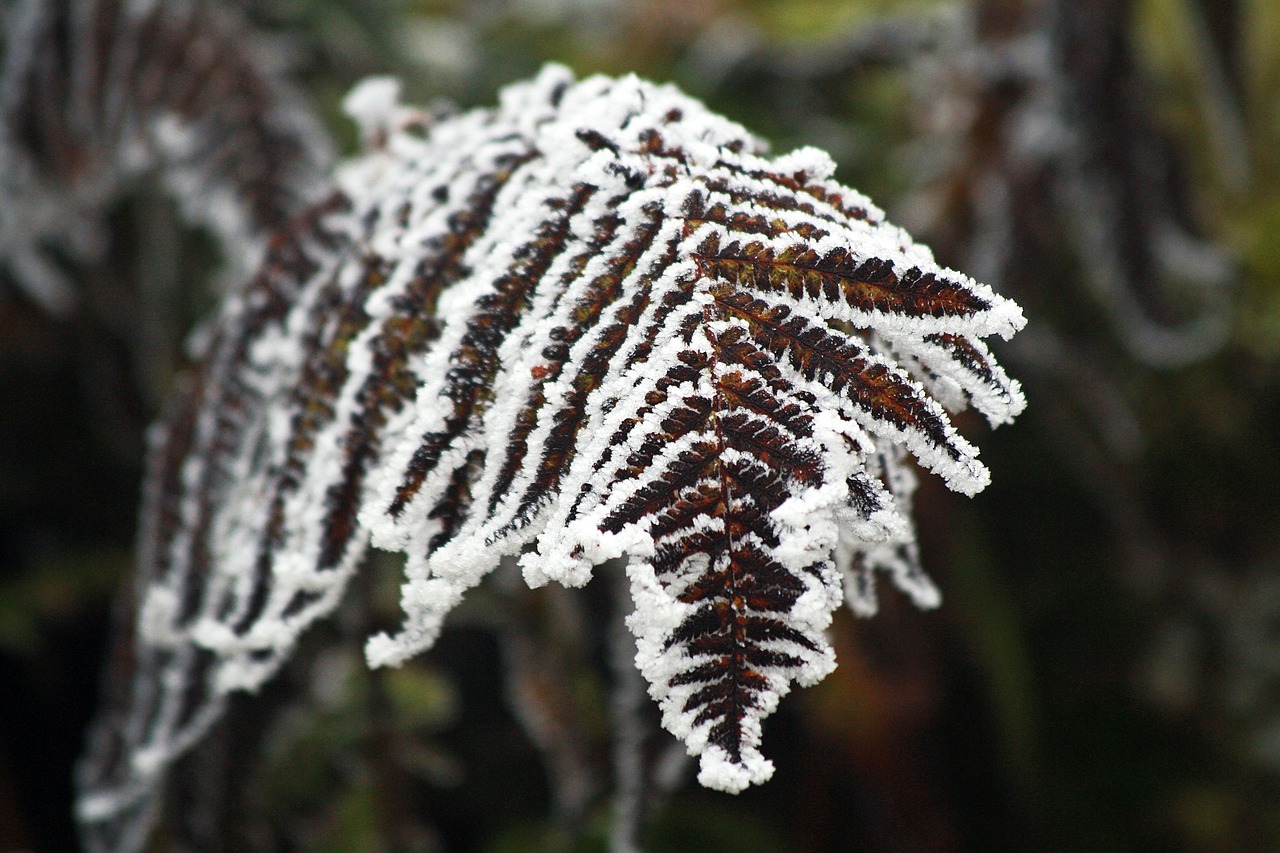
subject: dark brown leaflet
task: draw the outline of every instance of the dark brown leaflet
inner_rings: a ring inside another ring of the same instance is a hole
[[[472,208],[462,210],[450,217],[448,231],[439,250],[423,257],[423,268],[418,270],[411,294],[402,306],[403,310],[431,318],[440,290],[449,283],[458,279],[465,272],[461,261],[463,254],[487,224],[496,195],[510,177],[512,171],[532,159],[532,153],[512,157],[499,168],[492,177],[484,181],[472,196]],[[438,450],[433,454],[430,448],[436,445],[426,439],[386,511],[393,516],[399,515],[404,506],[416,493],[424,477],[433,467],[438,458]],[[419,348],[428,342],[426,335],[418,343]]]
[[[169,583],[165,573],[173,558],[171,551],[180,533],[189,532],[193,548],[184,559],[193,575],[183,580],[183,603],[179,620],[184,623],[194,616],[206,591],[201,580],[208,569],[207,530],[217,506],[209,497],[223,493],[224,464],[243,447],[245,419],[255,393],[246,386],[243,375],[251,347],[263,330],[279,326],[296,298],[299,285],[317,273],[321,266],[320,256],[338,250],[344,242],[325,219],[346,212],[350,202],[337,194],[313,208],[273,236],[261,272],[247,287],[242,299],[222,322],[203,367],[194,373],[190,390],[180,397],[162,438],[162,467],[151,476],[158,478],[160,491],[142,513],[144,520],[154,513],[171,514],[183,507],[191,491],[206,498],[187,521],[188,531],[172,525],[159,529],[155,543],[144,540],[142,546],[156,562],[154,582]],[[191,460],[198,460],[198,484],[194,490],[177,479]],[[201,425],[201,417],[212,419],[212,426]]]
[[[991,305],[958,282],[942,280],[917,268],[898,274],[888,262],[877,258],[862,259],[845,247],[821,254],[800,244],[778,253],[758,241],[744,242],[739,239],[722,246],[718,237],[711,236],[697,249],[706,275],[737,283],[744,288],[787,293],[794,298],[840,300],[861,311],[920,317],[966,316],[988,309]]]
[[[623,341],[623,333],[639,316],[648,302],[648,292],[642,291],[614,311],[612,326],[577,368],[577,377],[573,381],[573,390],[554,414],[555,436],[546,446],[539,461],[538,472],[522,498],[513,525],[524,524],[539,502],[545,503],[548,495],[556,489],[573,456],[575,440],[586,416],[585,401],[590,391],[602,378],[610,360],[616,356]],[[567,358],[569,347],[587,331],[595,327],[606,307],[611,306],[621,294],[621,283],[632,271],[640,255],[650,246],[662,223],[661,211],[651,209],[645,212],[654,218],[651,223],[638,227],[633,237],[626,243],[606,274],[592,284],[590,300],[579,304],[575,312],[573,325],[557,327],[551,336],[556,342],[550,355]]]
[[[461,259],[475,238],[485,230],[495,198],[515,169],[533,157],[531,153],[501,159],[492,177],[480,182],[463,207],[451,216],[448,232],[441,243],[416,270],[405,293],[396,297],[396,309],[370,347],[375,365],[357,394],[359,411],[342,442],[347,459],[342,480],[330,488],[327,495],[329,510],[324,521],[324,545],[319,564],[322,568],[334,568],[355,526],[365,469],[376,458],[380,442],[379,433],[389,415],[399,410],[411,400],[416,390],[415,378],[405,365],[409,359],[424,351],[440,332],[434,308],[440,292],[467,272]],[[408,482],[402,485],[388,512],[396,515],[399,505],[413,496],[413,486]]]
[[[491,401],[486,398],[498,366],[497,347],[515,325],[527,304],[529,287],[542,276],[555,258],[565,248],[569,220],[580,211],[595,191],[594,187],[582,185],[574,188],[569,198],[548,203],[553,213],[540,227],[533,240],[520,249],[520,265],[494,284],[494,294],[480,302],[481,310],[471,322],[451,360],[452,364],[446,393],[454,408],[448,420],[449,430],[427,436],[422,443],[410,472],[415,483],[432,470],[441,450],[455,439],[471,421],[477,410]],[[414,497],[412,485],[404,482],[397,491],[397,503]]]
[[[341,245],[329,219],[347,210],[346,198],[337,194],[273,236],[262,271],[246,289],[238,308],[227,312],[203,370],[195,371],[174,401],[153,445],[138,548],[141,573],[132,607],[140,606],[148,589],[161,585],[182,590],[172,613],[175,626],[188,625],[205,606],[210,589],[206,582],[212,567],[205,537],[226,475],[225,462],[239,450],[247,390],[235,377],[243,368],[250,345],[264,329],[278,324],[296,297],[297,286],[320,271],[320,258]],[[116,790],[121,800],[116,820],[86,822],[87,844],[96,849],[132,849],[142,843],[141,833],[154,807],[154,790],[138,781],[132,766],[138,747],[158,735],[181,742],[195,736],[221,712],[222,697],[210,693],[210,670],[218,661],[212,651],[189,645],[173,651],[164,644],[145,643],[131,627],[118,632],[114,642],[113,683],[78,777],[83,790]],[[203,501],[191,506],[192,483]],[[210,409],[222,415],[210,424],[205,418]],[[200,460],[200,467],[193,469],[190,460]]]
[[[868,351],[856,341],[802,316],[796,316],[787,306],[772,306],[745,293],[726,292],[715,294],[726,313],[745,319],[752,337],[777,359],[786,361],[808,379],[820,381],[834,392],[845,396],[874,419],[887,420],[899,428],[919,431],[938,448],[954,458],[959,458],[961,452],[951,445],[947,425],[941,412],[930,408],[921,394],[909,384],[909,378],[878,360],[872,360]]]
[[[805,406],[778,398],[788,385],[737,326],[713,338],[710,360],[689,359],[653,392],[658,403],[688,376],[711,370],[716,379],[711,397],[687,396],[626,463],[627,476],[649,476],[650,483],[607,518],[603,529],[616,531],[643,518],[653,518],[649,533],[658,544],[651,563],[659,580],[681,589],[677,598],[692,608],[665,640],[665,652],[676,651],[686,662],[670,679],[670,686],[692,688],[679,708],[697,726],[708,725],[707,742],[723,750],[730,763],[739,765],[756,742],[743,721],[760,710],[758,697],[772,686],[762,667],[789,678],[807,665],[806,656],[818,654],[821,640],[787,624],[785,617],[808,587],[770,553],[780,543],[769,514],[784,502],[797,484],[819,485],[822,460],[817,453],[796,446],[797,439],[811,437],[811,417]],[[700,439],[674,459],[656,479],[651,472],[664,446],[695,433]],[[815,565],[801,571],[816,578],[822,573]],[[777,649],[779,643],[794,645],[798,653]],[[726,365],[739,365],[754,376],[749,377]],[[742,455],[726,456],[727,449]]]

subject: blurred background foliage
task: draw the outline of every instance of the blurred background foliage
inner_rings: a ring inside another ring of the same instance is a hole
[[[887,590],[879,617],[861,622],[841,612],[832,630],[840,668],[821,684],[787,698],[765,734],[776,779],[736,798],[696,788],[662,736],[645,742],[679,788],[648,803],[647,850],[1280,850],[1280,325],[1280,5],[1268,0],[972,0],[966,3],[871,0],[238,0],[244,14],[280,38],[299,79],[348,153],[355,136],[337,107],[348,87],[367,73],[400,75],[409,101],[490,104],[497,89],[554,59],[581,73],[632,73],[677,84],[786,149],[807,143],[831,150],[843,180],[866,192],[949,264],[990,282],[1025,305],[1031,325],[999,356],[1026,387],[1030,408],[1019,424],[994,432],[966,418],[995,483],[971,502],[926,477],[917,500],[924,564],[945,592],[941,611],[920,614]],[[368,674],[354,638],[395,609],[394,565],[376,572],[338,624],[314,631],[307,653],[176,780],[174,797],[221,795],[245,850],[606,850],[612,827],[610,691],[624,689],[607,663],[613,597],[602,579],[576,599],[556,589],[521,596],[501,577],[466,604],[436,650],[402,671]],[[72,850],[70,771],[95,700],[113,591],[128,577],[144,433],[182,364],[184,339],[210,306],[218,252],[209,237],[184,230],[156,183],[142,182],[112,213],[112,247],[99,263],[70,270],[82,286],[73,310],[53,317],[8,279],[0,293],[0,849]]]

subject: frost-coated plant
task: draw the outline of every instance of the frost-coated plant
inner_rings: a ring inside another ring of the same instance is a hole
[[[813,148],[769,158],[759,140],[669,86],[597,77],[575,82],[564,68],[548,67],[535,80],[505,89],[496,108],[445,116],[401,106],[392,81],[367,81],[348,98],[348,110],[361,123],[367,150],[339,170],[333,194],[276,234],[257,277],[225,303],[205,358],[155,435],[145,503],[130,684],[103,716],[81,776],[80,817],[92,848],[138,849],[166,770],[221,716],[229,693],[256,689],[282,665],[306,627],[333,611],[370,547],[406,555],[401,630],[368,639],[370,665],[399,665],[430,646],[462,596],[507,558],[517,559],[529,584],[583,585],[602,562],[626,557],[639,666],[670,730],[701,760],[700,782],[730,792],[768,779],[773,767],[760,753],[761,724],[794,683],[814,684],[836,665],[823,632],[843,597],[857,613],[874,612],[874,573],[883,571],[921,606],[935,606],[939,593],[914,562],[910,455],[965,495],[984,488],[989,474],[947,415],[971,405],[998,425],[1023,409],[1021,390],[996,365],[982,339],[1013,334],[1024,323],[1019,307],[963,275],[943,268],[860,194],[833,181],[830,158]]]

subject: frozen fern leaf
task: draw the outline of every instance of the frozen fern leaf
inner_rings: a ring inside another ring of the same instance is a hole
[[[578,83],[554,66],[531,82],[506,89],[497,108],[439,117],[398,106],[390,82],[367,82],[349,99],[371,149],[341,170],[335,198],[281,235],[256,282],[226,308],[212,352],[157,443],[148,507],[136,659],[142,681],[88,771],[82,813],[91,824],[133,806],[214,716],[228,691],[255,688],[283,662],[300,631],[332,609],[369,546],[406,554],[402,629],[368,641],[371,665],[399,664],[430,645],[461,596],[507,557],[517,558],[529,583],[585,584],[595,565],[627,557],[640,666],[669,728],[702,760],[701,782],[731,792],[769,777],[771,766],[760,754],[761,723],[794,682],[813,684],[835,665],[823,633],[847,586],[869,608],[868,574],[880,566],[924,605],[937,594],[911,562],[909,454],[959,492],[974,494],[989,476],[946,412],[973,404],[994,423],[1010,420],[1024,404],[981,340],[1014,333],[1024,322],[1017,306],[960,274],[944,269],[861,195],[832,181],[830,159],[812,149],[770,159],[757,139],[670,87],[596,77]]]

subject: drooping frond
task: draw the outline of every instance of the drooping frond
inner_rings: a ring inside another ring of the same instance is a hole
[[[996,424],[1014,417],[1024,403],[980,340],[1014,333],[1023,323],[1018,307],[964,276],[943,268],[861,195],[834,182],[829,158],[811,148],[771,159],[757,140],[670,87],[596,77],[577,83],[555,66],[504,93],[498,107],[441,119],[398,106],[386,81],[366,83],[350,100],[373,148],[341,171],[336,195],[276,238],[258,278],[225,308],[209,355],[155,441],[142,553],[135,691],[85,767],[81,816],[90,833],[117,836],[153,793],[167,766],[201,734],[231,690],[256,688],[277,669],[304,628],[333,609],[369,546],[407,555],[403,629],[368,642],[371,665],[398,664],[432,644],[448,611],[504,557],[518,555],[529,583],[585,584],[596,564],[628,555],[639,663],[669,727],[702,760],[702,782],[731,792],[768,777],[772,767],[759,753],[761,723],[794,682],[814,683],[835,664],[822,632],[841,599],[843,570],[885,564],[881,549],[911,546],[904,451],[966,495],[982,489],[989,475],[945,411],[972,403]],[[923,576],[903,568],[892,577],[923,604],[936,595]]]

